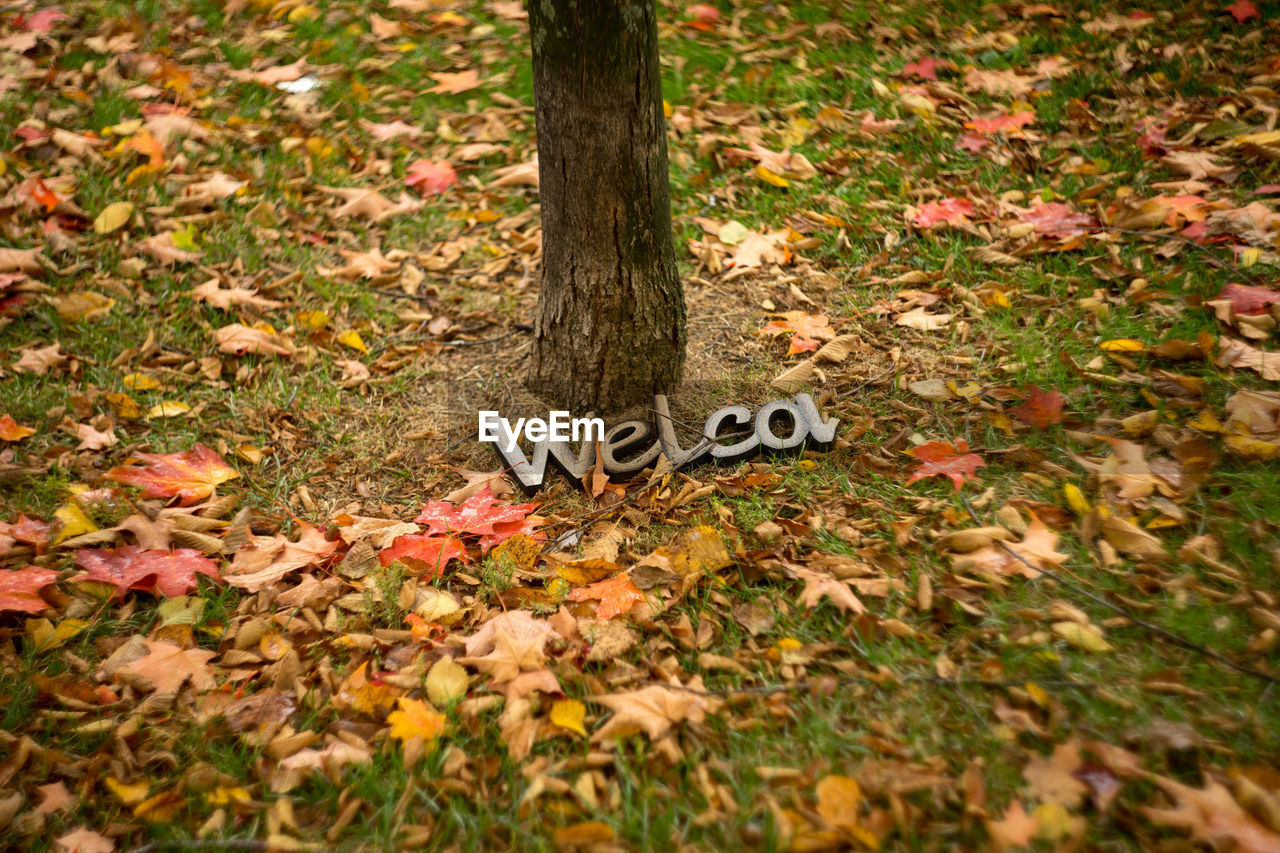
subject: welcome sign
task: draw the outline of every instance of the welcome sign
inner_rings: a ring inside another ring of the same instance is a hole
[[[478,430],[480,442],[491,443],[523,490],[533,493],[544,485],[549,462],[578,486],[596,464],[597,448],[605,471],[614,481],[631,477],[653,464],[661,453],[678,468],[703,462],[736,463],[763,451],[778,453],[794,452],[807,445],[823,449],[835,440],[839,420],[824,418],[810,395],[801,393],[788,400],[771,401],[754,414],[742,404],[722,407],[706,418],[699,442],[685,448],[677,438],[666,395],[654,395],[656,438],[650,424],[639,419],[622,422],[607,430],[600,418],[570,418],[568,412],[550,411],[548,419],[519,419],[514,426],[495,411],[479,411]],[[529,448],[528,456],[519,444],[522,434]],[[579,441],[576,451],[571,444]]]

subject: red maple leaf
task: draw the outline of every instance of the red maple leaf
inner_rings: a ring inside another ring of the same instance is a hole
[[[446,161],[435,162],[425,159],[420,159],[409,165],[405,181],[406,185],[412,187],[418,187],[421,192],[425,194],[441,193],[458,183],[458,177],[452,166]]]
[[[80,549],[75,556],[75,566],[88,574],[74,579],[78,582],[97,581],[116,586],[118,597],[131,589],[171,597],[185,595],[196,588],[196,573],[203,574],[218,582],[222,581],[214,562],[195,549],[182,548],[171,551],[163,550],[145,550],[136,546],[124,546],[118,549]]]
[[[0,571],[0,612],[9,611],[16,611],[28,613],[37,613],[51,606],[38,595],[39,590],[53,583],[59,572],[34,566],[29,566],[20,570],[12,571]]]
[[[397,537],[390,546],[379,552],[380,565],[387,566],[398,560],[404,562],[414,569],[423,569],[425,578],[429,579],[441,576],[445,566],[452,558],[466,563],[467,557],[463,544],[456,538],[445,536],[408,534]]]
[[[965,127],[982,134],[992,134],[997,132],[1018,130],[1036,120],[1035,113],[1025,111],[1016,113],[1002,115],[990,118],[975,119],[965,123]]]
[[[482,551],[486,552],[491,547],[518,533],[534,536],[536,523],[526,518],[537,506],[533,504],[498,504],[487,485],[458,507],[444,501],[429,501],[414,522],[427,525],[429,534],[453,533],[479,535]]]
[[[948,197],[939,201],[929,202],[920,207],[913,221],[917,227],[931,228],[941,223],[952,225],[958,225],[969,222],[968,217],[974,213],[974,206],[972,202],[966,199]]]
[[[686,11],[692,19],[684,24],[688,28],[711,32],[722,19],[722,15],[718,8],[709,4],[700,3],[689,6]]]
[[[784,319],[770,321],[757,333],[775,335],[790,332],[794,332],[787,355],[816,350],[820,342],[832,339],[836,334],[829,324],[829,318],[824,314],[811,315],[800,311],[788,311],[776,315]]]
[[[29,16],[19,15],[14,22],[18,29],[29,32],[49,32],[55,23],[62,20],[69,20],[70,16],[55,8],[48,8],[36,12]]]
[[[1065,401],[1064,397],[1056,390],[1045,391],[1034,385],[1028,386],[1029,394],[1023,404],[1009,411],[1010,415],[1020,421],[1033,427],[1042,429],[1052,425],[1061,423],[1063,406]]]
[[[146,464],[142,466],[123,466],[114,468],[106,474],[106,478],[125,485],[140,487],[144,498],[180,498],[180,504],[184,506],[211,495],[218,484],[240,476],[215,452],[200,443],[190,450],[168,454],[135,453],[136,458]]]
[[[955,146],[956,150],[966,150],[972,153],[977,153],[990,144],[988,140],[980,134],[972,133],[960,134],[956,139]]]
[[[1225,7],[1223,11],[1231,14],[1237,23],[1243,23],[1253,18],[1261,18],[1260,12],[1251,0],[1237,0],[1237,2]]]
[[[930,57],[925,57],[919,60],[907,63],[902,69],[900,76],[907,77],[913,74],[925,80],[937,81],[937,69],[954,67],[951,62]]]
[[[1095,225],[1094,217],[1074,211],[1069,205],[1057,202],[1052,202],[1039,205],[1032,209],[1019,213],[1018,218],[1034,225],[1037,232],[1060,238],[1075,236],[1085,233],[1085,229]]]
[[[0,534],[8,535],[13,539],[33,546],[38,554],[43,552],[49,541],[49,533],[51,525],[38,519],[30,518],[20,513],[16,521],[11,524],[0,523]]]
[[[977,468],[984,467],[985,463],[979,455],[970,452],[967,440],[957,438],[954,443],[944,442],[930,442],[906,452],[921,461],[921,464],[906,482],[909,484],[932,476],[946,476],[950,478],[956,490],[960,490],[964,482],[975,475]]]
[[[1232,313],[1238,315],[1258,315],[1268,313],[1269,306],[1280,303],[1280,292],[1265,287],[1241,285],[1236,283],[1228,283],[1218,295],[1214,297],[1214,301],[1230,299]]]
[[[623,573],[579,589],[573,590],[568,597],[572,601],[581,601],[597,599],[601,602],[597,608],[596,617],[600,619],[609,619],[616,615],[628,613],[634,604],[644,600],[644,594],[634,585],[628,574]]]

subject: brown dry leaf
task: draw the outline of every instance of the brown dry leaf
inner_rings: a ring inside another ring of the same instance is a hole
[[[114,431],[114,427],[108,424],[106,430],[99,430],[87,423],[76,424],[76,434],[80,441],[76,451],[91,450],[99,450],[116,445],[120,441]]]
[[[693,692],[656,685],[633,691],[591,697],[593,701],[614,711],[613,717],[591,737],[594,742],[610,738],[620,739],[642,731],[653,741],[669,732],[673,724],[686,720],[701,723],[709,707],[705,698]]]
[[[808,609],[815,607],[824,596],[829,598],[839,609],[856,614],[867,613],[866,607],[853,592],[848,583],[796,565],[788,565],[787,570],[796,578],[803,581],[805,585],[798,601]]]
[[[42,262],[44,258],[39,248],[25,249],[0,248],[0,273],[24,272],[29,273],[39,272],[44,268]]]
[[[1038,578],[1042,571],[1050,571],[1065,562],[1067,555],[1056,550],[1058,534],[1047,527],[1033,512],[1032,520],[1028,523],[1021,542],[1003,542],[997,541],[968,553],[950,555],[956,570],[972,570],[996,576],[1020,574],[1029,579]]]
[[[470,69],[459,72],[433,72],[429,75],[437,81],[436,85],[426,90],[429,93],[457,94],[477,87],[481,84],[478,71]]]
[[[59,853],[114,853],[116,846],[114,841],[97,832],[82,826],[70,832],[55,839]]]
[[[1192,839],[1203,842],[1218,850],[1232,850],[1236,853],[1276,853],[1280,848],[1280,835],[1255,820],[1232,796],[1230,790],[1210,778],[1206,780],[1204,789],[1195,789],[1161,776],[1149,775],[1149,779],[1165,791],[1174,801],[1174,807],[1166,809],[1142,807],[1143,814],[1157,823],[1190,832]]]
[[[93,291],[83,291],[64,295],[58,298],[56,308],[59,315],[65,322],[88,322],[104,318],[112,307],[116,304],[115,300]]]
[[[1272,438],[1280,434],[1280,392],[1271,392],[1240,390],[1226,400],[1226,409],[1229,414],[1229,422],[1241,423],[1257,436]]]
[[[1056,746],[1049,759],[1035,754],[1023,769],[1023,775],[1027,782],[1030,795],[1041,801],[1057,803],[1070,808],[1076,808],[1082,801],[1089,788],[1073,776],[1083,763],[1079,751],[1079,744],[1073,740]]]
[[[1137,559],[1163,559],[1168,555],[1162,543],[1157,537],[1127,520],[1112,514],[1101,523],[1101,531],[1105,539],[1120,552]]]
[[[932,331],[944,328],[949,325],[954,316],[953,314],[930,314],[924,306],[920,306],[899,315],[895,321],[896,325],[902,326],[922,331]]]
[[[23,350],[21,356],[13,365],[14,370],[21,372],[27,372],[40,376],[46,375],[50,368],[57,367],[68,360],[68,356],[62,355],[59,343],[54,343],[42,348],[32,347]]]
[[[184,649],[176,644],[160,641],[144,640],[148,652],[146,656],[127,665],[123,669],[134,674],[143,676],[153,683],[159,693],[176,693],[189,678],[197,691],[209,689],[215,686],[213,671],[208,662],[217,653],[200,649]]]
[[[1010,804],[1001,821],[986,820],[986,827],[992,843],[996,850],[1001,851],[1028,847],[1038,831],[1039,823],[1035,817],[1027,814],[1020,800],[1016,800]]]
[[[773,388],[787,394],[793,393],[804,387],[813,378],[815,357],[803,361],[776,377],[769,385]]]
[[[543,649],[546,638],[542,636],[528,637],[514,637],[505,630],[497,629],[493,636],[493,647],[486,655],[460,658],[459,663],[471,666],[488,674],[493,682],[498,684],[513,680],[522,672],[533,672],[544,668],[545,656]]]
[[[1126,499],[1134,499],[1148,497],[1156,490],[1157,482],[1146,460],[1144,446],[1122,439],[1107,439],[1113,449],[1113,455],[1105,459],[1096,469],[1100,483],[1115,485],[1119,497]]]
[[[283,356],[292,356],[296,351],[293,345],[279,335],[256,328],[236,323],[214,330],[214,337],[218,344],[220,351],[239,356],[250,354],[257,354]]]
[[[169,266],[179,262],[193,262],[199,260],[202,256],[202,252],[180,249],[175,245],[172,232],[165,232],[148,238],[141,243],[141,247],[155,258],[162,265]]]
[[[392,216],[417,212],[423,207],[424,202],[413,198],[403,191],[395,202],[388,199],[376,190],[357,188],[345,188],[317,186],[317,189],[341,198],[345,201],[331,212],[334,219],[342,219],[352,216],[364,217],[374,223],[378,223]]]
[[[1184,151],[1176,151],[1168,154],[1161,158],[1162,163],[1178,173],[1184,174],[1195,180],[1202,180],[1208,178],[1218,178],[1233,170],[1233,166],[1220,164],[1212,153],[1206,152]]]
[[[734,269],[755,268],[767,263],[785,264],[790,257],[787,245],[790,230],[785,229],[767,233],[752,231],[737,245],[734,254],[730,260]]]
[[[225,580],[232,585],[250,592],[255,592],[281,579],[291,571],[321,563],[337,550],[339,543],[326,540],[322,532],[302,521],[299,525],[301,531],[297,542],[291,542],[281,534],[270,537],[253,537],[236,551],[232,561],[223,574]]]
[[[241,305],[265,310],[282,307],[285,303],[259,296],[256,289],[239,287],[221,288],[218,281],[215,277],[188,292],[192,299],[206,303],[222,310],[230,311],[235,306]]]
[[[1261,377],[1269,381],[1280,381],[1280,353],[1266,352],[1235,339],[1223,337],[1219,341],[1219,352],[1215,362],[1217,366],[1249,369],[1258,372]]]

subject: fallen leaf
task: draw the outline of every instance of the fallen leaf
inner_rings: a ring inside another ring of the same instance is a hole
[[[379,562],[386,567],[398,560],[423,573],[422,577],[428,580],[441,576],[448,562],[455,559],[462,562],[467,562],[465,547],[459,539],[448,536],[410,534],[397,537],[390,546],[379,552]]]
[[[389,737],[403,742],[418,738],[428,743],[434,743],[445,730],[446,717],[421,700],[404,697],[396,697],[397,709],[387,716],[387,721],[391,726]]]
[[[536,537],[537,522],[528,515],[536,508],[536,504],[499,504],[487,486],[457,506],[441,501],[429,501],[414,522],[427,525],[429,535],[448,533],[479,536],[482,551],[487,552],[489,548],[518,533]]]
[[[0,440],[7,442],[15,442],[20,441],[36,433],[34,428],[19,425],[9,414],[0,415]]]
[[[984,467],[985,463],[978,454],[970,453],[967,441],[963,439],[956,439],[954,443],[944,442],[930,442],[906,452],[920,460],[921,464],[906,482],[909,484],[932,476],[945,476],[949,478],[958,492],[965,481],[975,476],[978,467]]]
[[[1029,393],[1024,403],[1008,412],[1010,416],[1030,426],[1041,429],[1061,423],[1063,406],[1065,401],[1062,395],[1056,390],[1045,391],[1032,384],[1028,389]]]
[[[75,581],[96,581],[115,586],[119,597],[131,589],[171,597],[186,595],[197,588],[196,574],[203,574],[221,583],[216,563],[197,550],[186,548],[171,550],[145,550],[136,546],[124,546],[117,549],[99,549],[81,548],[75,554],[75,567],[88,573]]]
[[[258,354],[282,356],[292,356],[295,352],[295,348],[279,335],[236,323],[214,330],[214,336],[220,351],[239,356],[250,354]]]
[[[419,159],[408,166],[405,182],[409,187],[416,187],[424,194],[432,194],[441,193],[458,183],[457,174],[451,165],[445,161],[434,162],[426,159]]]
[[[662,686],[651,686],[639,690],[592,697],[592,701],[614,711],[613,717],[591,737],[594,742],[610,738],[620,739],[642,731],[655,741],[668,732],[673,724],[686,720],[697,723],[704,719],[708,706],[706,699],[695,693]]]
[[[578,733],[584,737],[588,736],[583,724],[585,712],[585,704],[573,699],[561,699],[552,704],[549,719],[552,724],[561,728]]]
[[[928,202],[920,207],[913,219],[913,224],[922,228],[933,228],[940,224],[956,226],[970,223],[969,217],[974,214],[975,208],[972,202],[966,199],[948,197],[938,201]]]
[[[106,234],[117,230],[126,224],[133,215],[134,205],[129,202],[116,202],[106,206],[95,219],[93,224],[95,232],[99,234]]]
[[[188,679],[198,692],[215,686],[212,668],[207,663],[217,653],[200,649],[185,649],[173,643],[143,639],[148,652],[145,656],[126,665],[123,669],[134,674],[143,676],[155,684],[157,692],[164,694],[176,693]]]
[[[39,590],[55,582],[59,572],[34,566],[28,566],[19,570],[0,570],[0,612],[13,611],[37,614],[51,606],[38,594]]]
[[[136,453],[133,457],[142,462],[143,466],[129,465],[111,469],[104,477],[119,484],[140,487],[144,498],[179,498],[180,505],[186,506],[213,494],[217,486],[240,476],[218,454],[200,443],[190,450],[167,454]]]
[[[573,601],[600,600],[595,617],[599,619],[610,619],[617,615],[628,613],[634,605],[645,600],[644,593],[639,590],[632,581],[628,573],[624,573],[570,592],[569,599]]]

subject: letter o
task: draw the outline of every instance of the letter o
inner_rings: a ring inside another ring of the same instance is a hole
[[[755,433],[764,449],[776,452],[792,450],[801,446],[808,435],[808,426],[800,407],[788,400],[773,401],[764,406],[757,415],[755,423]],[[770,420],[774,414],[785,410],[792,420],[793,426],[791,434],[785,438],[780,438],[771,431]]]

